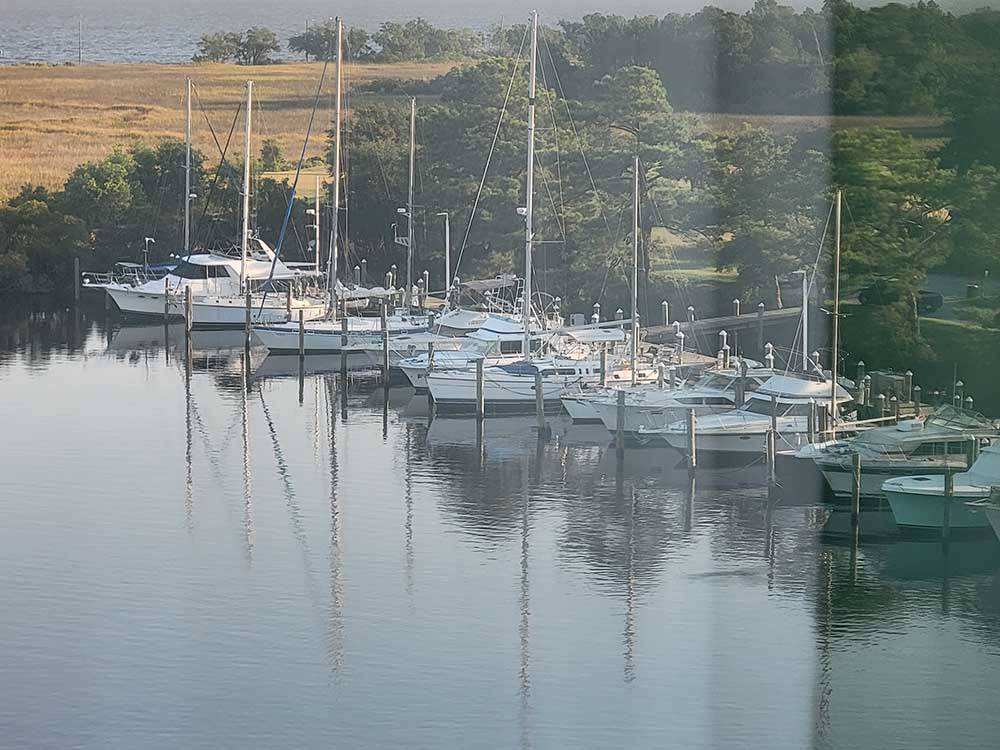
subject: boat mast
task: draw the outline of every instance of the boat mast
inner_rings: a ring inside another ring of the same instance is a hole
[[[330,314],[335,318],[337,313],[336,306],[336,284],[338,276],[338,253],[340,196],[341,158],[342,102],[342,20],[337,16],[336,23],[336,65],[334,151],[331,239],[328,273],[328,301]]]
[[[246,292],[248,286],[246,276],[246,264],[249,245],[250,221],[251,131],[252,81],[247,80],[246,85],[245,124],[244,135],[244,156],[243,189],[241,250],[240,278],[241,294]]]
[[[638,238],[639,224],[639,158],[637,154],[634,159],[633,232],[633,257],[632,280],[631,311],[632,315],[630,357],[631,381],[632,387],[637,384],[638,335],[639,331],[638,316],[638,286],[639,244]]]
[[[322,183],[320,175],[317,174],[315,178],[314,215],[314,245],[315,253],[314,270],[318,277],[321,265],[321,225],[320,218],[322,190]]]
[[[190,255],[190,213],[191,191],[191,110],[192,82],[189,77],[186,81],[186,111],[185,134],[185,185],[184,208],[184,250],[185,256]]]
[[[841,235],[841,208],[842,194],[839,188],[835,195],[835,228],[834,259],[834,297],[832,331],[831,393],[830,398],[831,424],[831,439],[836,439],[836,428],[837,402],[836,395],[838,371],[839,347],[839,314]]]
[[[524,331],[523,352],[526,357],[530,354],[531,324],[531,290],[533,239],[533,179],[535,136],[536,59],[537,55],[537,34],[538,16],[537,11],[532,11],[532,19],[528,108],[528,135],[525,220],[525,269],[523,303],[523,327]]]
[[[413,201],[414,187],[415,141],[415,98],[411,98],[409,160],[409,172],[407,214],[407,228],[406,287],[404,296],[405,308],[409,309],[411,304],[412,276],[412,261],[414,234],[413,230],[414,216],[414,205]]]
[[[809,367],[808,337],[809,335],[808,327],[809,283],[809,275],[807,270],[803,270],[802,275],[802,356],[801,361],[803,374],[809,371]]]

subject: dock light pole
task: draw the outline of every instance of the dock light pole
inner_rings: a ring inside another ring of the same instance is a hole
[[[149,247],[150,243],[155,244],[155,239],[152,237],[144,237],[144,265],[148,270],[149,262],[148,264]]]
[[[447,298],[451,288],[450,261],[450,218],[448,212],[438,212],[436,216],[444,218],[444,246],[445,268],[445,293]]]

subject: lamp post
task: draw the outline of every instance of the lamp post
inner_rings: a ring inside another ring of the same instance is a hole
[[[144,237],[144,265],[147,270],[149,265],[148,263],[149,247],[150,243],[155,244],[155,239],[152,237]]]

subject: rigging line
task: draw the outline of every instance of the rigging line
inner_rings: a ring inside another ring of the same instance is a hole
[[[548,84],[544,64],[540,64],[539,67],[541,71],[543,83],[543,96],[548,106],[551,121],[555,147],[556,169],[556,176],[559,192],[559,214],[562,215],[565,210],[565,202],[563,192],[563,185],[561,165],[561,152],[559,140],[559,128],[556,117],[555,109],[552,101],[553,97],[549,94],[550,90]]]
[[[831,203],[820,239],[812,269],[812,273],[807,284],[807,295],[811,294],[815,278],[822,255],[822,251],[828,235],[830,223],[833,215],[834,208],[832,201]],[[790,349],[790,355],[785,370],[786,375],[791,368],[794,357],[794,353],[799,343],[802,332],[801,326],[798,326],[794,335]],[[808,304],[808,297],[802,301],[803,307]],[[809,356],[808,351],[805,355]]]
[[[583,147],[583,143],[573,117],[558,74],[547,38],[543,34],[543,42],[547,52],[559,92],[578,146],[586,171],[590,185],[597,199],[603,221],[610,239],[612,233],[602,198],[595,181]]]
[[[508,87],[506,92],[489,152],[478,188],[462,243],[455,266],[454,275],[458,275],[458,270],[469,238],[483,190],[488,172],[497,143],[502,125],[507,109],[510,97],[520,64],[524,46],[530,26],[526,25],[518,53],[514,63]]]
[[[328,67],[329,61],[325,61],[323,66],[307,128],[295,174],[288,196],[286,210],[275,249],[268,278],[264,285],[262,298],[258,314],[262,313],[273,278],[274,271],[280,254],[295,200],[295,194],[302,167],[312,131],[316,113],[320,101]]]
[[[203,206],[199,223],[203,222],[207,214],[208,209],[211,204],[211,200],[223,170],[229,166],[226,160],[228,149],[241,113],[243,105],[242,102],[238,105],[226,142],[225,147],[221,149],[221,157]],[[209,241],[206,235],[206,243]]]
[[[196,85],[192,81],[192,89],[194,92],[198,107],[204,118],[212,136],[218,151],[224,156],[223,150],[219,142],[217,135],[199,94]],[[242,100],[238,106],[242,108]]]

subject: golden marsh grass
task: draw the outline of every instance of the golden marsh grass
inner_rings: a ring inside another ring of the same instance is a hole
[[[0,66],[0,198],[10,197],[26,182],[58,189],[76,165],[106,156],[116,144],[153,143],[169,138],[184,138],[184,79],[191,77],[196,93],[193,108],[192,142],[212,164],[218,157],[207,119],[221,142],[225,140],[248,78],[254,80],[255,102],[254,130],[257,149],[264,138],[275,138],[289,159],[298,158],[322,70],[322,63],[294,63],[250,68],[227,64],[47,66]],[[455,62],[349,66],[345,75],[349,85],[389,78],[428,80],[449,70]],[[324,105],[318,111],[307,156],[321,154],[330,120],[328,103],[333,94],[333,69],[330,65],[324,91]],[[239,153],[242,132],[238,124],[230,153]]]

